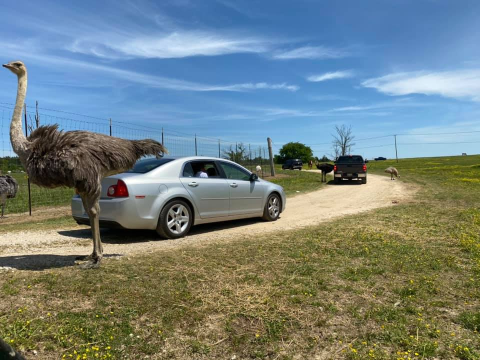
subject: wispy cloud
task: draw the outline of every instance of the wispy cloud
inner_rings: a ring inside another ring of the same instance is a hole
[[[61,65],[61,69],[67,67],[75,69],[80,69],[87,74],[93,72],[98,73],[131,83],[135,83],[154,88],[182,91],[210,92],[215,91],[238,92],[244,92],[267,89],[274,90],[278,90],[297,91],[300,87],[284,83],[276,84],[263,82],[255,83],[244,83],[220,85],[213,85],[194,82],[133,71],[100,64],[87,62],[63,57],[47,55],[22,50],[18,47],[10,46],[4,46],[0,41],[0,47],[2,47],[7,54],[13,53],[25,59],[29,59],[33,60],[38,64],[42,64],[51,68],[54,65]]]
[[[268,40],[251,36],[226,35],[208,31],[187,31],[182,30],[167,33],[159,32],[150,35],[140,35],[136,33],[120,35],[112,33],[98,33],[93,37],[87,37],[76,39],[66,47],[69,51],[107,58],[156,58],[160,59],[189,57],[194,56],[214,56],[238,53],[263,53],[269,50],[271,45]]]
[[[404,108],[419,107],[423,107],[431,104],[426,103],[413,101],[408,98],[403,98],[394,101],[382,102],[373,104],[358,106],[350,106],[335,108],[328,111],[333,112],[362,112],[366,111],[382,109]]]
[[[350,53],[343,49],[338,49],[322,46],[306,46],[288,50],[283,50],[275,52],[272,57],[279,60],[302,59],[333,59],[346,57],[350,55]]]
[[[307,98],[311,101],[354,101],[355,99],[351,97],[340,95],[333,94],[329,94],[327,95],[312,95]]]
[[[307,77],[307,80],[311,82],[321,82],[329,80],[337,79],[350,78],[354,76],[354,72],[351,70],[346,70],[342,71],[328,72],[323,74],[317,75],[312,75]]]
[[[480,69],[472,69],[468,70],[463,70],[439,72],[426,72],[428,71],[395,73],[381,77],[369,79],[362,82],[362,86],[368,88],[373,88],[385,94],[395,96],[413,94],[438,95],[449,98],[465,99],[480,102]]]

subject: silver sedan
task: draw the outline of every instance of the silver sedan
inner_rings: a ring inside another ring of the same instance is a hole
[[[286,205],[286,197],[282,187],[261,179],[240,165],[224,159],[203,157],[194,157],[150,159],[141,160],[129,171],[103,179],[100,203],[100,227],[156,230],[159,235],[165,238],[179,238],[185,236],[193,225],[254,217],[260,217],[267,221],[276,221]],[[77,195],[72,198],[71,205],[73,218],[80,224],[89,224],[89,219],[85,211],[80,197]]]

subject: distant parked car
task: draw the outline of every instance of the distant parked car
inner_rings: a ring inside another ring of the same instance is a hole
[[[303,163],[301,159],[287,159],[285,163],[281,166],[283,170],[288,169],[293,170],[297,169],[302,170]]]
[[[100,201],[100,226],[110,228],[141,229],[156,230],[159,235],[166,238],[179,238],[185,236],[193,225],[245,218],[261,217],[268,221],[276,221],[286,205],[286,197],[282,187],[261,179],[255,174],[229,160],[196,156],[194,157],[147,159],[137,162],[132,169],[124,173],[108,177],[102,180],[102,189]],[[71,199],[72,216],[80,224],[89,224],[89,218],[84,209],[81,198],[77,195]]]
[[[378,157],[373,159],[376,161],[379,161],[388,160],[384,157]]]

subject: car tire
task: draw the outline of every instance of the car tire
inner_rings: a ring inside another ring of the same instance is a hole
[[[264,213],[262,217],[265,221],[275,221],[279,218],[281,207],[281,200],[279,195],[275,193],[269,195],[264,208]]]
[[[340,182],[340,178],[334,178],[334,184],[339,184]]]
[[[365,177],[366,178],[362,178],[362,184],[366,184],[367,182],[367,178]]]
[[[169,239],[174,239],[184,237],[189,231],[193,222],[193,213],[188,204],[182,200],[173,200],[165,205],[160,214],[156,230],[161,237]]]

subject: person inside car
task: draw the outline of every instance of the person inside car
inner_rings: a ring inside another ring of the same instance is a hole
[[[203,164],[200,169],[195,175],[195,177],[206,178],[208,178],[208,175],[205,169],[205,167]]]

